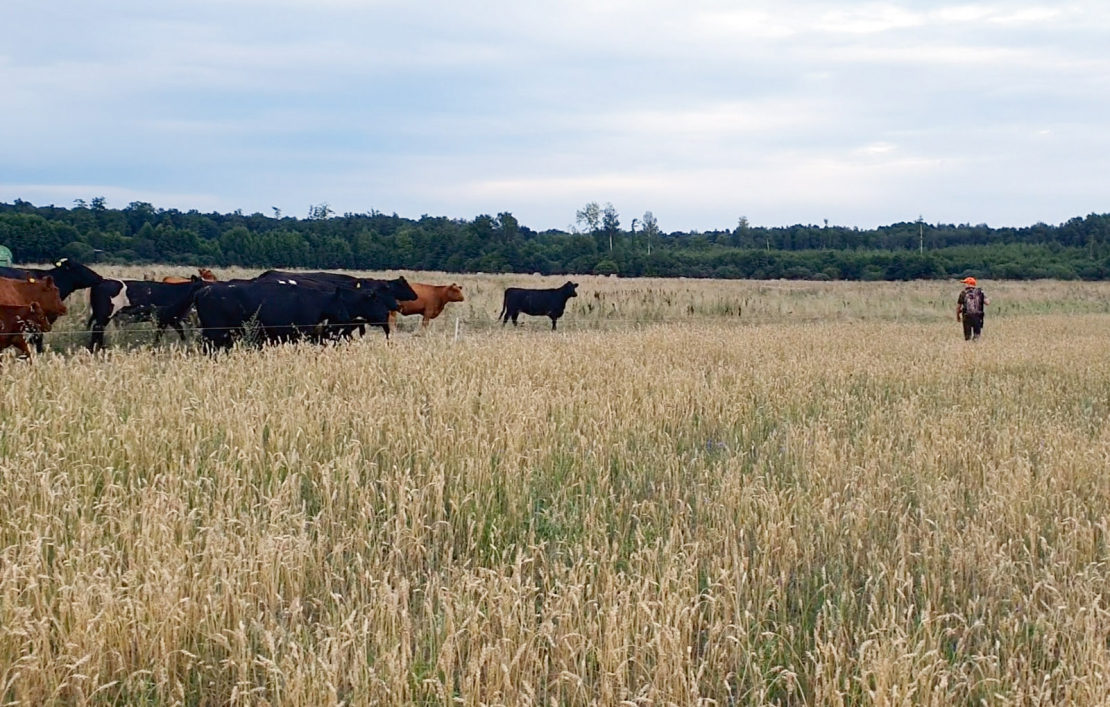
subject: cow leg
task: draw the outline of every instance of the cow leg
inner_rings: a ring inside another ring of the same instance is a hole
[[[14,336],[13,344],[21,353],[21,357],[27,359],[30,363],[31,359],[31,353],[27,343],[25,337],[21,335]]]
[[[168,323],[177,331],[179,335],[182,343],[186,343],[186,333],[181,320],[174,320]]]
[[[31,335],[31,339],[35,347],[38,354],[44,354],[44,337],[41,332],[37,332]]]
[[[88,348],[91,353],[96,351],[104,346],[104,329],[105,325],[100,323],[97,317],[94,314],[89,320],[86,327],[91,332]]]
[[[206,333],[201,336],[203,336],[203,348],[206,353],[213,356],[221,349],[230,349],[230,337],[220,337]]]
[[[551,317],[552,325],[552,329],[554,332],[557,328],[557,320],[558,318],[554,316]]]

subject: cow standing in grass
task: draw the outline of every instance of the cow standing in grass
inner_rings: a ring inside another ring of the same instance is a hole
[[[403,276],[391,280],[368,278],[359,278],[341,273],[323,272],[294,272],[270,270],[263,273],[255,279],[259,282],[274,282],[296,285],[313,283],[348,289],[357,289],[368,290],[376,293],[380,301],[387,304],[388,310],[383,316],[360,317],[341,328],[339,334],[346,338],[352,337],[355,329],[364,334],[366,325],[381,327],[388,339],[390,331],[391,319],[389,313],[397,310],[400,302],[416,300],[417,294]]]
[[[91,314],[88,323],[91,333],[88,349],[93,352],[104,346],[104,329],[110,321],[123,317],[152,320],[158,327],[155,343],[159,341],[166,327],[171,326],[178,332],[183,343],[186,339],[182,321],[192,309],[197,294],[210,284],[200,280],[179,284],[145,281],[107,279],[94,286],[90,292]]]
[[[235,280],[211,284],[197,296],[196,307],[206,348],[230,348],[235,340],[256,332],[258,336],[257,343],[282,343],[307,339],[318,342],[333,338],[347,327],[359,321],[386,320],[391,307],[397,304],[389,292],[367,287],[345,288],[305,279],[300,281]]]
[[[427,328],[429,321],[440,315],[447,304],[453,302],[463,302],[464,298],[460,286],[454,283],[447,286],[439,286],[413,282],[409,284],[417,296],[415,300],[399,301],[399,310],[390,313],[389,321],[391,327],[395,326],[396,318],[398,314],[407,316],[419,314],[423,316],[421,327]]]
[[[0,305],[14,306],[18,307],[37,303],[51,323],[68,311],[63,301],[59,290],[50,276],[40,278],[35,277],[24,279],[16,279],[0,277]]]
[[[533,316],[547,316],[551,318],[553,332],[557,327],[557,321],[564,313],[567,300],[576,296],[577,283],[569,281],[559,288],[547,289],[507,288],[504,294],[503,308],[499,317],[503,325],[511,319],[515,327],[518,323],[517,318],[521,313]]]

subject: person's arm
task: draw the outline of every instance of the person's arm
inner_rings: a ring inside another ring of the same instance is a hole
[[[958,322],[962,320],[963,306],[965,299],[965,292],[961,292],[959,296],[957,301],[956,314],[956,319]]]

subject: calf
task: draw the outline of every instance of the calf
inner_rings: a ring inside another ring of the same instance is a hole
[[[20,351],[21,356],[30,360],[30,349],[27,342],[27,335],[49,331],[51,324],[42,306],[35,301],[28,305],[0,305],[0,351],[9,347],[15,347]]]
[[[187,339],[181,322],[188,314],[193,305],[198,292],[210,284],[199,280],[181,284],[126,280],[105,280],[93,287],[90,293],[91,314],[88,323],[91,333],[88,349],[94,351],[104,346],[104,329],[110,321],[125,316],[136,319],[146,319],[154,321],[158,327],[155,343],[159,341],[166,327],[171,325],[179,334],[183,343]]]
[[[439,286],[413,282],[408,283],[417,296],[415,300],[399,301],[399,311],[390,312],[389,319],[390,327],[395,326],[396,317],[398,313],[406,316],[419,314],[423,316],[421,326],[426,328],[430,320],[436,318],[444,309],[447,303],[465,301],[460,286],[454,283],[447,286]]]
[[[559,288],[547,289],[507,288],[504,294],[503,308],[499,317],[503,325],[511,319],[515,327],[520,313],[534,316],[549,316],[552,322],[552,330],[556,330],[557,319],[564,313],[567,300],[576,296],[577,284],[569,281]]]

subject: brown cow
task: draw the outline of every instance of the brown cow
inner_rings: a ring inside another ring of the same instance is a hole
[[[398,301],[400,308],[399,312],[395,311],[389,313],[389,322],[391,329],[394,325],[398,313],[406,316],[419,314],[423,315],[422,327],[427,327],[430,320],[436,318],[444,309],[447,303],[465,301],[460,286],[454,283],[448,286],[433,285],[411,282],[409,284],[418,296],[415,300],[405,301]]]
[[[185,278],[177,276],[168,276],[163,279],[162,283],[173,284],[184,284],[192,281],[196,276],[189,278]],[[208,282],[215,282],[218,280],[208,268],[198,268],[199,279]]]
[[[44,310],[36,301],[28,305],[0,305],[0,351],[6,348],[14,346],[21,352],[21,356],[30,360],[30,350],[24,334],[50,331],[51,325]]]
[[[15,306],[25,306],[35,302],[39,304],[47,319],[51,324],[59,317],[65,314],[67,310],[65,305],[62,301],[59,290],[50,276],[40,278],[30,277],[24,280],[19,280],[11,278],[0,278],[0,305]]]

